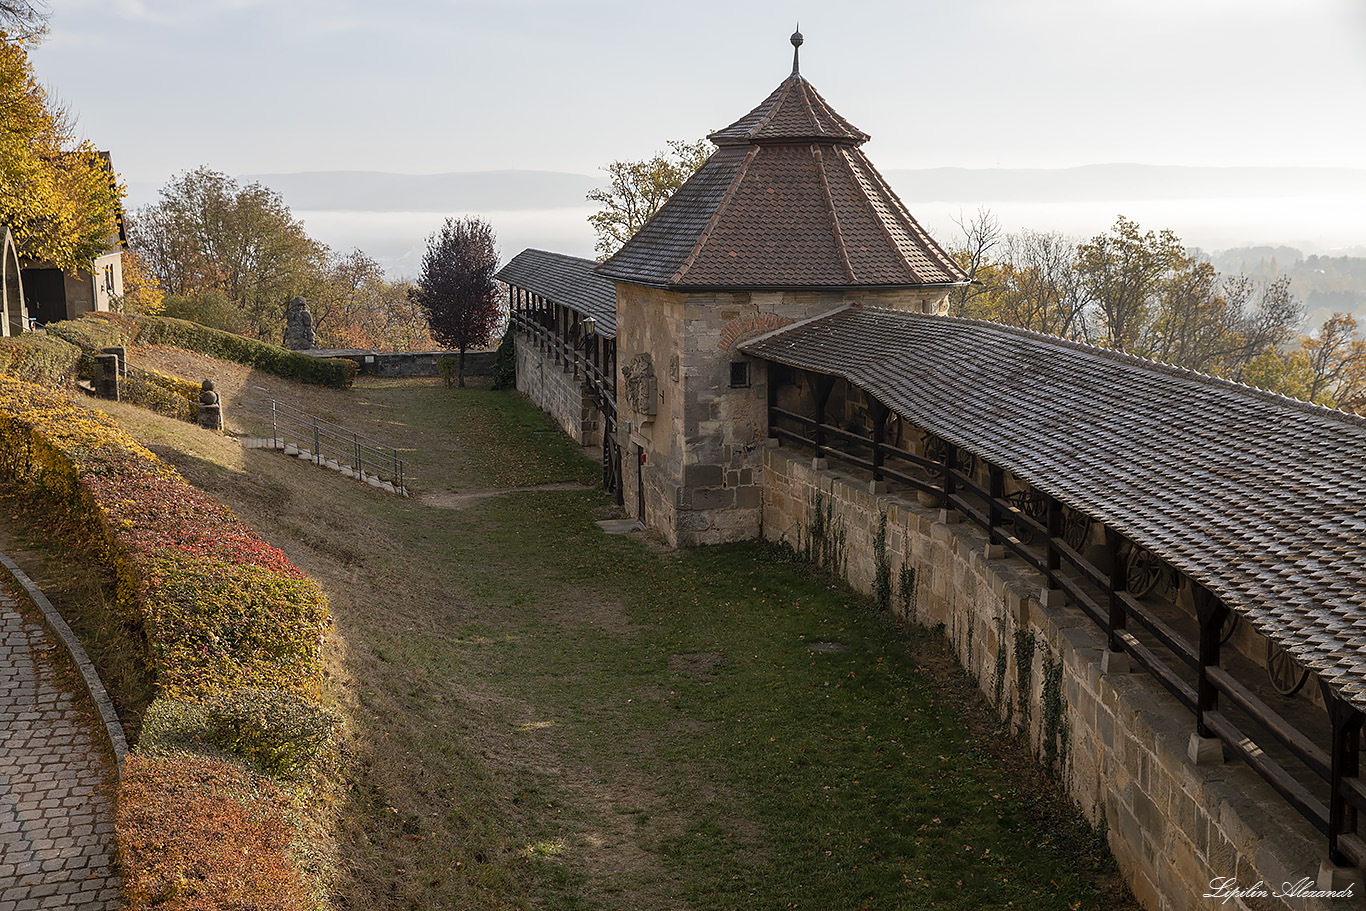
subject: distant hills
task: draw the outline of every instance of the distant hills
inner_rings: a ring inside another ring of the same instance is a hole
[[[1366,196],[1366,169],[1342,168],[1198,167],[1104,164],[1058,169],[969,169],[965,168],[889,169],[883,173],[905,201],[1074,202],[1130,200],[1329,197]],[[368,171],[326,171],[241,175],[242,182],[257,181],[281,193],[292,209],[314,211],[432,212],[536,210],[584,206],[586,193],[607,183],[607,178],[568,172],[527,170],[495,170],[421,175]]]
[[[606,184],[606,179],[565,172],[522,170],[499,170],[493,171],[414,175],[364,171],[341,171],[243,175],[242,182],[258,182],[280,193],[292,209],[319,211],[417,212],[477,212],[560,208],[586,206],[585,195],[597,186]]]
[[[1156,166],[1130,164],[1103,164],[1060,169],[980,169],[946,168],[885,171],[885,175],[905,200],[982,200],[1062,203],[1125,200],[1271,198],[1322,196],[1366,196],[1366,169],[1340,168],[1204,167]]]
[[[1109,229],[1118,213],[1134,219],[1145,229],[1173,228],[1186,243],[1210,251],[1265,245],[1295,247],[1304,254],[1366,255],[1366,168],[1183,167],[1128,164],[1105,164],[1057,169],[887,169],[882,172],[921,223],[944,243],[959,235],[958,223],[980,208],[990,209],[1009,232],[1026,228],[1086,238]],[[585,199],[587,192],[608,185],[607,174],[507,169],[422,175],[369,171],[323,171],[238,175],[239,182],[257,181],[280,193],[295,215],[305,219],[310,233],[339,250],[358,247],[377,257],[393,275],[414,274],[427,236],[448,216],[479,213],[493,221],[505,259],[528,245],[591,258],[594,238],[585,218],[597,207]],[[1366,289],[1353,279],[1344,287],[1325,287],[1301,274],[1296,281],[1305,294],[1353,291],[1352,309],[1366,308]],[[132,182],[128,204],[131,209],[156,200],[158,184]],[[1293,255],[1279,257],[1283,269],[1296,259]]]

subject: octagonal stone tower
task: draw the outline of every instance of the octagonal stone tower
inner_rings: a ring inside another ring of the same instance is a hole
[[[745,539],[759,535],[762,507],[762,449],[767,438],[767,380],[760,362],[752,362],[736,349],[736,343],[843,306],[867,304],[933,313],[946,312],[949,289],[966,281],[966,274],[924,231],[859,149],[869,137],[836,113],[799,72],[797,53],[803,37],[793,34],[793,72],[763,102],[735,123],[710,135],[718,150],[598,272],[616,283],[618,335],[618,398],[626,509],[677,547]]]

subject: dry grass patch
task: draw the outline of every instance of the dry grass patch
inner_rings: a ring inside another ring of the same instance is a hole
[[[533,489],[462,501],[463,509],[439,509],[390,496],[274,453],[247,452],[239,465],[204,450],[169,457],[186,477],[224,500],[328,591],[337,628],[326,657],[330,692],[350,717],[345,782],[336,794],[342,867],[333,887],[335,907],[673,908],[798,907],[1124,907],[1086,843],[1062,835],[1066,813],[1036,813],[1019,797],[1024,788],[957,712],[919,663],[927,639],[869,616],[865,600],[764,548],[749,545],[661,555],[628,537],[606,537],[592,523],[611,514],[608,497],[593,489]],[[512,395],[419,382],[365,381],[351,391],[307,390],[314,406],[349,426],[381,428],[410,452],[415,474],[432,502],[496,488],[591,484],[598,473],[538,413]],[[813,639],[842,641],[849,652],[814,656],[803,645]]]

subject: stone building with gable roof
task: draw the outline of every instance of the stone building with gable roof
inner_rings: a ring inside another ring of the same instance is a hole
[[[840,116],[799,72],[800,34],[793,34],[793,73],[751,112],[709,137],[718,149],[621,249],[596,269],[615,283],[624,497],[627,512],[677,545],[707,544],[758,537],[762,511],[762,452],[766,439],[767,377],[736,346],[745,340],[853,303],[924,313],[945,313],[950,289],[966,281],[965,273],[916,221],[860,149],[869,137]]]

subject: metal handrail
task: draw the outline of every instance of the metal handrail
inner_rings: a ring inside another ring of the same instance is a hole
[[[351,467],[363,478],[368,475],[393,484],[400,493],[406,493],[406,462],[399,458],[397,450],[341,426],[309,414],[284,403],[271,399],[272,436],[276,446],[293,445],[309,454],[315,464],[331,461]]]

